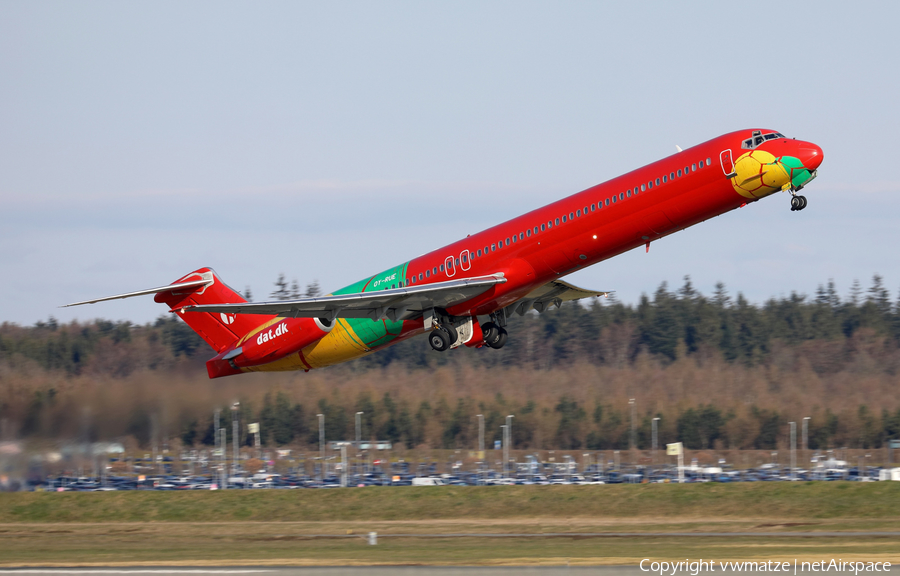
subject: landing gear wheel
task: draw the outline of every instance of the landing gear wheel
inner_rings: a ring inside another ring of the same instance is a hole
[[[440,352],[448,350],[451,346],[451,342],[449,334],[440,328],[435,328],[429,335],[428,340],[433,350]]]
[[[454,326],[448,323],[440,325],[440,329],[444,331],[448,334],[450,341],[451,347],[458,339],[458,332]]]
[[[497,337],[493,342],[487,342],[488,346],[494,349],[499,349],[504,346],[508,339],[508,335],[507,331],[503,328],[498,328],[498,332]]]
[[[483,339],[486,344],[493,347],[491,343],[496,341],[499,334],[499,328],[493,322],[489,322],[482,325]]]
[[[796,195],[791,197],[791,211],[798,211],[803,210],[807,206],[808,202],[805,196],[800,195]]]

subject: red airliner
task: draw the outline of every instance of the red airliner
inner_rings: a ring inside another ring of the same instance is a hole
[[[432,349],[442,352],[460,346],[501,348],[507,340],[507,317],[583,298],[608,294],[601,291],[579,289],[559,279],[565,275],[656,240],[779,191],[789,192],[792,212],[806,208],[806,198],[796,193],[814,178],[824,155],[819,145],[787,138],[777,131],[753,129],[726,134],[533,211],[389,269],[325,296],[252,304],[222,282],[211,268],[201,268],[166,286],[75,303],[71,306],[153,293],[192,328],[218,353],[206,363],[210,378],[256,371],[308,370],[345,362],[426,332]]]

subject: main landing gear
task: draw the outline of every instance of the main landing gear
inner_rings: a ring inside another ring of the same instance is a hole
[[[441,312],[434,323],[431,331],[428,335],[428,341],[433,350],[443,352],[450,349],[459,339],[459,334],[450,317]],[[501,311],[491,314],[491,321],[481,325],[483,343],[492,349],[500,349],[505,345],[508,339],[508,333],[504,327],[506,321],[505,312]],[[471,338],[468,332],[464,332],[468,343]],[[473,326],[470,322],[468,326]]]
[[[440,352],[448,350],[458,340],[458,333],[455,327],[449,321],[445,321],[440,323],[433,329],[429,335],[429,343],[434,350]]]
[[[805,196],[799,195],[793,195],[790,202],[791,204],[791,211],[798,211],[802,210],[807,207],[807,200]]]
[[[484,342],[490,347],[496,349],[502,348],[508,340],[508,333],[504,328],[499,326],[493,322],[489,322],[482,325],[483,338]]]

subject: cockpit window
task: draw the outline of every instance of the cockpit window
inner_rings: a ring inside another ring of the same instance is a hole
[[[759,130],[752,132],[752,137],[742,142],[742,149],[754,149],[767,140],[771,140],[781,138],[785,138],[785,136],[778,132],[770,133],[763,135]]]

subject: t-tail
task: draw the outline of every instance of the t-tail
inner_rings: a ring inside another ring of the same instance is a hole
[[[181,312],[184,307],[203,304],[243,303],[248,301],[237,292],[225,284],[211,268],[201,268],[178,279],[172,286],[192,284],[192,286],[161,291],[156,294],[154,301],[164,303],[187,324],[218,353],[230,347],[240,338],[252,330],[270,320],[271,316],[198,312],[188,313]],[[203,282],[198,285],[193,282]]]
[[[175,313],[218,353],[230,348],[244,335],[271,320],[272,316],[199,312],[187,313],[182,312],[183,307],[204,304],[243,303],[247,301],[237,292],[225,284],[211,268],[205,267],[188,274],[169,285],[65,305],[72,306],[144,295],[155,294],[155,301],[168,305],[171,311]]]
[[[296,369],[297,365],[310,369],[303,357],[302,349],[318,341],[331,332],[335,324],[333,320],[314,317],[298,317],[297,313],[284,317],[266,313],[241,313],[241,304],[248,304],[245,298],[225,284],[211,268],[202,268],[184,276],[169,285],[65,305],[72,306],[144,295],[155,294],[155,301],[165,304],[212,347],[218,354],[206,363],[210,379],[237,374],[291,357],[271,369]],[[209,311],[195,310],[196,306],[213,306],[232,305],[238,309],[222,311]]]

